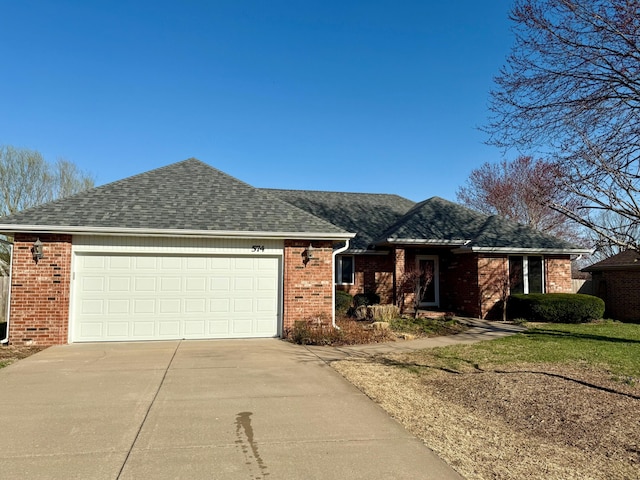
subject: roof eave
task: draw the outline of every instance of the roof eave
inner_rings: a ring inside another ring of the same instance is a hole
[[[385,241],[377,243],[380,245],[400,245],[404,244],[415,245],[446,246],[463,246],[469,243],[469,240],[457,239],[450,240],[444,239],[427,239],[405,238],[387,238]]]
[[[617,271],[640,270],[640,264],[624,264],[620,265],[601,266],[599,267],[593,266],[585,267],[579,271],[585,272],[589,272],[594,273],[592,272],[609,271]]]
[[[356,234],[348,232],[340,233],[314,232],[287,232],[251,231],[202,230],[125,228],[74,226],[21,225],[0,225],[0,232],[7,234],[18,233],[34,233],[77,234],[108,236],[147,236],[180,237],[225,238],[256,238],[334,240],[341,241],[354,238]]]
[[[531,253],[554,254],[584,255],[593,253],[593,250],[577,248],[552,248],[508,247],[490,247],[468,246],[453,250],[454,253],[507,253],[520,254]]]

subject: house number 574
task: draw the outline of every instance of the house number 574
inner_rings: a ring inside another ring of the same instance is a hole
[[[252,248],[252,252],[264,252],[265,248],[265,246],[263,245],[253,245]]]

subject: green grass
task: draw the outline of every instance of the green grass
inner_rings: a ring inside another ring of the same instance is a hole
[[[637,380],[640,376],[640,325],[606,321],[587,324],[547,324],[530,328],[526,332],[513,336],[477,344],[446,347],[419,352],[412,355],[412,360],[421,365],[438,368],[445,368],[457,371],[469,371],[469,369],[489,369],[499,367],[503,368],[513,363],[575,364],[593,367],[609,371],[613,375]]]

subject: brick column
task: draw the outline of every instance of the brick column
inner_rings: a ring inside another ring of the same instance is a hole
[[[283,329],[284,337],[290,331],[296,321],[311,319],[320,319],[326,323],[331,324],[333,311],[333,295],[332,260],[333,246],[331,241],[285,240],[284,248]],[[313,246],[313,258],[305,262],[303,254],[311,242]]]
[[[572,293],[571,264],[570,256],[545,256],[544,260],[545,266],[545,291],[548,293]]]
[[[403,276],[405,272],[405,249],[397,247],[393,249],[392,254],[394,257],[394,264],[393,287],[393,303],[397,304],[399,298],[402,292],[399,291],[400,287],[400,283]]]
[[[509,296],[509,275],[508,256],[503,256],[482,255],[477,257],[478,273],[478,290],[479,297],[478,302],[479,306],[477,312],[468,308],[468,311],[480,318],[501,319],[503,303]]]
[[[71,235],[50,235],[16,234],[14,240],[9,329],[9,343],[21,345],[51,345],[68,343],[68,330],[71,270]],[[38,237],[44,245],[44,257],[37,262],[33,258],[31,248]]]

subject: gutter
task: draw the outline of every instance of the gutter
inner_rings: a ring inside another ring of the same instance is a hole
[[[6,331],[4,339],[0,339],[0,344],[7,344],[9,340],[9,335],[10,315],[12,283],[11,278],[12,278],[13,262],[13,244],[4,240],[0,239],[0,242],[8,246],[9,250],[10,259],[9,266],[9,282],[8,293],[6,301],[7,302],[6,315],[5,322],[6,320]]]
[[[556,254],[566,254],[575,255],[590,254],[594,251],[588,249],[554,248],[523,248],[501,247],[462,247],[452,250],[455,253],[470,253],[474,252],[481,253],[501,253],[522,254],[533,253]]]
[[[355,237],[354,233],[291,232],[247,231],[171,229],[150,229],[115,227],[50,226],[46,225],[14,225],[0,224],[0,232],[10,233],[29,232],[64,234],[89,234],[107,236],[136,236],[145,237],[152,236],[175,237],[220,238],[245,238],[249,237],[262,238],[287,239],[334,240],[344,241]]]
[[[349,249],[349,244],[350,240],[348,238],[345,242],[345,246],[340,248],[333,251],[332,256],[332,281],[333,285],[332,292],[332,304],[333,308],[332,313],[332,327],[339,329],[336,324],[335,306],[336,293],[335,284],[335,273],[336,263],[335,259],[337,255],[344,252]]]
[[[423,245],[446,246],[455,245],[462,246],[466,245],[470,242],[469,240],[457,239],[450,240],[442,239],[423,239],[405,238],[407,239],[399,238],[387,238],[385,243],[392,244],[408,244]]]

